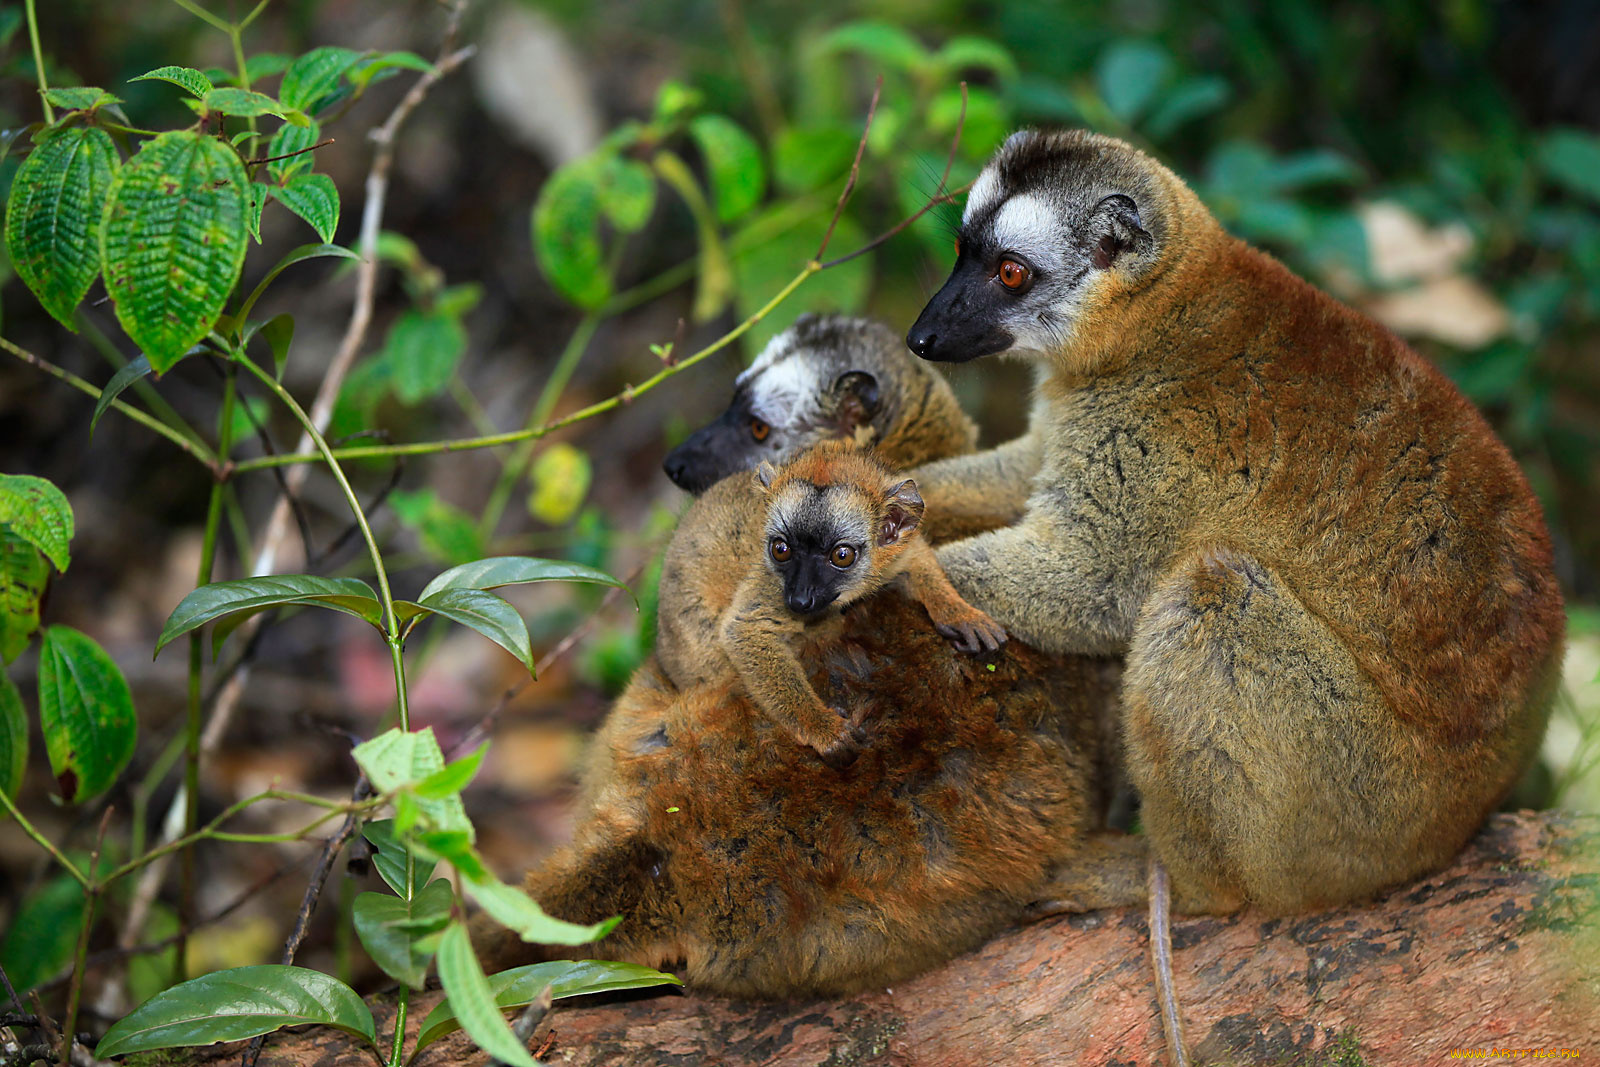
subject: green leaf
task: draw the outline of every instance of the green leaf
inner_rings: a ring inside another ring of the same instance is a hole
[[[279,90],[279,98],[285,106],[313,114],[318,104],[336,89],[341,77],[361,59],[360,54],[347,48],[329,46],[315,49],[295,59],[285,71]]]
[[[501,598],[490,593],[468,589],[448,589],[433,594],[419,601],[418,606],[477,631],[514,655],[534,674],[535,667],[526,624],[515,608]]]
[[[643,228],[653,212],[656,196],[656,183],[654,174],[647,165],[639,161],[611,155],[607,160],[600,185],[600,199],[602,210],[615,229],[622,233],[633,233]]]
[[[257,244],[261,243],[261,220],[268,194],[268,185],[258,182],[252,182],[248,189],[249,198],[246,223],[249,235]]]
[[[453,318],[460,318],[475,308],[482,299],[483,287],[477,283],[464,283],[445,288],[434,298],[432,310],[437,314]]]
[[[1286,156],[1276,161],[1271,169],[1272,189],[1283,193],[1310,185],[1331,184],[1348,184],[1361,180],[1362,171],[1347,157],[1330,149],[1313,149]]]
[[[730,119],[720,115],[701,115],[691,121],[688,128],[705,161],[718,219],[724,223],[736,220],[760,202],[765,191],[766,175],[761,150],[753,138]]]
[[[247,244],[248,177],[236,152],[217,139],[189,131],[171,131],[148,141],[118,173],[108,198],[101,241],[102,269],[120,322],[159,374],[172,366],[213,327],[239,277]]]
[[[266,164],[268,172],[280,184],[301,171],[309,171],[313,165],[313,153],[309,150],[321,140],[321,126],[313,121],[304,126],[298,126],[286,123],[277,130],[269,143],[266,155],[271,161]]]
[[[395,893],[404,896],[414,891],[408,887],[406,858],[409,851],[394,835],[393,820],[385,819],[368,822],[363,827],[363,836],[374,846],[373,863],[381,877]],[[412,860],[410,886],[426,885],[436,865],[432,859],[415,854]]]
[[[51,766],[65,800],[75,804],[97,795],[111,786],[134,754],[137,726],[131,694],[120,669],[95,640],[69,627],[57,625],[44,630],[39,656],[38,692],[40,721]]]
[[[1187,123],[1217,110],[1227,103],[1233,93],[1227,79],[1214,75],[1189,78],[1180,84],[1156,105],[1142,124],[1143,131],[1153,140],[1162,141]]]
[[[423,988],[431,955],[419,947],[421,936],[442,929],[449,922],[454,896],[447,881],[439,880],[424,887],[409,901],[398,896],[369,892],[361,893],[354,902],[352,914],[354,927],[368,953],[385,973],[414,989]]]
[[[284,108],[269,96],[261,93],[234,87],[213,88],[203,96],[202,103],[207,110],[238,117],[271,115],[281,118],[285,117]]]
[[[66,498],[57,487],[45,479],[26,475],[0,475],[0,523],[9,524],[16,535],[26,541],[48,557],[57,570],[64,573],[70,563],[69,544],[75,533],[73,512]]]
[[[552,525],[564,525],[572,519],[582,505],[592,480],[592,468],[588,455],[569,443],[559,442],[550,446],[537,456],[528,474],[535,487],[528,498],[528,510],[533,517]]]
[[[417,784],[416,793],[422,799],[433,799],[459,795],[471,781],[477,772],[487,751],[487,742],[467,756],[449,763]]]
[[[816,127],[789,127],[779,133],[774,143],[772,172],[777,183],[784,192],[794,194],[809,192],[845,174],[852,162],[859,137],[840,124]]]
[[[84,892],[80,883],[68,875],[63,874],[48,881],[24,897],[10,917],[0,948],[0,965],[19,992],[24,992],[54,978],[68,969],[71,964],[76,941],[81,930]]]
[[[483,1051],[505,1063],[525,1067],[538,1067],[538,1063],[515,1036],[494,1001],[492,992],[476,957],[464,924],[453,922],[445,931],[440,943],[437,960],[440,979],[453,1005],[461,1026]]]
[[[566,581],[611,586],[628,591],[625,583],[601,570],[581,564],[532,557],[508,556],[482,559],[454,567],[438,575],[425,586],[418,599],[425,600],[437,593],[453,589],[471,589],[484,590],[511,585],[548,581]]]
[[[1010,114],[1001,100],[993,93],[980,87],[969,89],[965,121],[962,125],[960,152],[965,159],[984,161],[992,154],[1012,128]],[[961,96],[959,88],[943,90],[929,104],[927,121],[929,129],[943,136],[952,135],[961,117]]]
[[[1541,169],[1548,178],[1565,189],[1594,201],[1600,201],[1600,138],[1589,132],[1574,128],[1552,130],[1542,137],[1538,150],[1538,161]]]
[[[295,321],[292,315],[284,312],[274,316],[261,326],[259,333],[269,346],[274,360],[275,377],[281,381],[295,329]]]
[[[845,24],[825,35],[818,44],[823,52],[855,52],[866,56],[881,66],[908,72],[920,70],[932,61],[926,49],[907,32],[890,23],[878,21],[860,21]]]
[[[554,1000],[589,994],[681,984],[676,976],[634,964],[593,960],[545,962],[511,969],[487,976],[488,985],[498,1007],[503,1011],[522,1007],[534,1001],[548,988]],[[423,1021],[417,1040],[418,1050],[460,1029],[448,997],[439,1002]]]
[[[26,712],[19,692],[4,670],[0,668],[0,792],[14,799],[25,777],[29,740]],[[0,819],[9,816],[0,813]]]
[[[276,53],[262,53],[249,57],[246,62],[246,73],[251,84],[284,72],[292,61],[292,56]]]
[[[17,274],[54,318],[76,333],[73,313],[88,291],[100,268],[99,241],[102,215],[119,158],[109,135],[99,128],[75,126],[60,130],[43,141],[24,159],[13,179],[5,216],[6,247]]]
[[[430,311],[412,309],[403,313],[391,328],[384,347],[384,357],[393,367],[395,395],[405,404],[413,405],[439,394],[448,386],[467,348],[468,336],[459,318]]]
[[[356,578],[332,578],[300,574],[267,576],[218,582],[199,587],[186,596],[169,616],[156,645],[157,654],[171,640],[229,613],[295,604],[319,605],[343,612],[378,626],[382,625],[382,607],[368,584]]]
[[[408,732],[395,729],[357,746],[352,755],[377,791],[384,793],[413,789],[444,767],[444,758],[430,727],[419,731]],[[464,834],[469,847],[475,835],[459,796],[420,798],[412,796],[420,815],[427,819],[427,829]],[[403,832],[407,827],[397,820],[396,833]],[[405,889],[396,889],[404,896]]]
[[[358,91],[363,89],[380,75],[386,75],[401,69],[408,69],[424,73],[432,71],[433,65],[425,59],[409,51],[396,51],[363,58],[349,73],[348,80]]]
[[[9,525],[0,524],[0,662],[11,663],[25,649],[31,636],[38,630],[40,602],[47,586],[50,565],[36,547],[15,533]]]
[[[273,281],[288,267],[310,259],[330,257],[359,260],[359,255],[349,249],[334,244],[306,244],[293,249],[275,264],[262,279],[241,306],[236,316],[237,321],[246,322],[255,305]]]
[[[213,89],[212,82],[200,71],[193,68],[177,66],[163,66],[131,79],[131,81],[154,80],[163,80],[179,86],[198,98],[202,98]]]
[[[322,241],[331,243],[339,220],[340,202],[336,186],[332,179],[324,174],[301,173],[294,175],[285,186],[268,185],[268,192],[316,230]]]
[[[1004,80],[1017,77],[1018,68],[1011,54],[1005,47],[990,39],[972,36],[959,36],[951,39],[935,54],[934,59],[948,79],[968,70],[990,70]]]
[[[91,110],[99,107],[122,102],[121,99],[98,87],[58,87],[49,89],[43,95],[53,106],[74,110]]]
[[[757,310],[800,271],[815,253],[828,223],[825,217],[815,217],[759,246],[741,251],[733,260],[738,313],[745,317]],[[753,327],[744,338],[748,351],[757,352],[774,336],[788,328],[803,310],[857,312],[864,308],[872,279],[873,256],[867,254],[816,275],[806,285],[805,302],[786,302]],[[860,247],[867,239],[863,229],[848,215],[840,218],[829,248],[842,253]]]
[[[523,890],[506,884],[489,873],[479,864],[457,865],[464,888],[492,918],[514,931],[526,942],[546,944],[576,945],[589,943],[604,937],[621,921],[619,917],[591,925],[573,924],[550,916]]]
[[[256,965],[219,971],[187,981],[155,995],[110,1028],[97,1046],[96,1057],[101,1059],[140,1051],[241,1040],[293,1025],[314,1024],[331,1026],[372,1043],[377,1039],[371,1012],[354,991],[331,976],[306,968],[278,965]]]
[[[1171,61],[1166,51],[1154,43],[1138,40],[1124,40],[1114,44],[1103,53],[1096,67],[1096,82],[1099,94],[1110,111],[1125,123],[1133,123],[1156,98],[1168,80],[1171,72]]]
[[[100,419],[120,394],[137,381],[153,373],[147,357],[141,354],[118,370],[102,390],[91,419],[89,431],[91,438]]]
[[[395,490],[389,501],[397,516],[405,526],[415,532],[422,547],[431,557],[447,562],[463,562],[483,556],[483,543],[475,519],[463,510],[440,499],[432,488],[411,492]]]
[[[582,309],[595,309],[606,303],[613,293],[613,281],[605,265],[599,230],[603,173],[591,156],[562,166],[543,184],[532,215],[532,235],[537,260],[546,278],[557,291]]]

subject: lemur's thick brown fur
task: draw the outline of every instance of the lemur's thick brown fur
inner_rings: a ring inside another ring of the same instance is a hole
[[[1223,913],[1247,902],[1281,913],[1358,900],[1446,863],[1510,789],[1535,754],[1558,679],[1565,621],[1541,510],[1516,464],[1477,412],[1440,372],[1387,330],[1291,274],[1276,260],[1229,235],[1176,175],[1130,146],[1102,136],[1074,133],[1014,137],[990,166],[1001,198],[1032,189],[1047,203],[1090,203],[1114,193],[1134,202],[1150,246],[1125,247],[1097,232],[1069,231],[1061,240],[1101,249],[1055,346],[1039,354],[1043,374],[1030,442],[1039,457],[1019,524],[943,547],[938,555],[959,590],[1024,641],[1056,652],[1128,656],[1122,716],[1129,773],[1141,796],[1144,831],[1169,869],[1179,910]],[[995,462],[982,454],[941,466],[946,477],[979,479]]]

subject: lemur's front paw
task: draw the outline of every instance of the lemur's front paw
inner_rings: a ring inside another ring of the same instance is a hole
[[[941,635],[951,640],[956,650],[969,654],[997,651],[1007,640],[1007,632],[996,622],[984,612],[976,612],[971,616],[955,620],[935,621],[935,628]]]
[[[867,736],[863,728],[849,721],[841,721],[837,734],[831,741],[812,745],[818,755],[828,766],[837,771],[842,771],[853,763],[860,755],[862,746]],[[845,712],[839,711],[842,720]]]

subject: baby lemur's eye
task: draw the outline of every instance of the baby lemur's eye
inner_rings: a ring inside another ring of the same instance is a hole
[[[1031,269],[1015,259],[1006,258],[1001,260],[996,276],[1005,287],[1014,291],[1022,289],[1031,279]]]
[[[840,569],[848,568],[855,562],[857,554],[855,548],[849,544],[841,543],[835,546],[831,555],[831,562]]]
[[[759,418],[752,417],[749,426],[752,437],[755,441],[760,442],[764,441],[770,434],[771,428],[769,424]]]
[[[769,544],[769,552],[773,560],[780,563],[788,561],[792,554],[792,550],[788,542],[781,538],[773,538]]]

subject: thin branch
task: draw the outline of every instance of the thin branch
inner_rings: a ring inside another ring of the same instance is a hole
[[[850,261],[871,252],[902,232],[935,207],[954,202],[971,188],[974,182],[968,182],[962,186],[927,202],[916,212],[854,251],[821,264],[820,269],[829,269]],[[309,462],[321,457],[309,455],[304,460]]]
[[[257,158],[245,161],[246,166],[252,167],[291,158],[295,156],[314,151],[322,147],[335,143],[335,138],[328,138],[313,145],[275,156]]]
[[[856,185],[859,176],[860,166],[868,140],[872,123],[881,94],[883,79],[881,73],[877,79],[864,124],[863,132],[859,141],[849,174],[818,250],[812,260],[821,262],[831,240],[837,223]],[[963,89],[963,108],[965,98]]]

